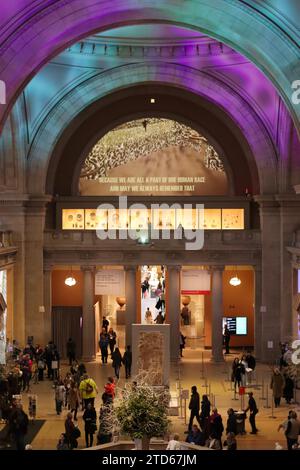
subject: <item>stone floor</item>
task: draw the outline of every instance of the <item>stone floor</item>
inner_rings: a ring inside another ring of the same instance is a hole
[[[226,412],[228,408],[241,409],[241,402],[240,397],[234,397],[234,393],[231,388],[230,375],[231,364],[236,354],[226,355],[226,362],[219,364],[210,363],[210,352],[199,349],[186,349],[179,365],[172,368],[170,384],[171,393],[175,395],[179,388],[190,390],[192,385],[197,385],[200,394],[210,393],[219,411],[223,417],[223,422],[226,423]],[[269,388],[269,401],[261,399],[262,395],[261,385],[264,381],[264,397],[270,381],[270,367],[259,363],[257,367],[256,381],[258,385],[248,389],[253,391],[259,410],[257,418],[258,435],[249,434],[250,429],[249,421],[246,421],[246,435],[238,436],[238,449],[274,449],[276,441],[285,447],[285,439],[282,431],[277,431],[278,426],[286,417],[289,409],[295,409],[300,417],[300,405],[286,405],[282,403],[281,407],[276,409],[266,408],[267,404],[271,405],[271,397]],[[47,420],[32,443],[33,449],[55,449],[60,433],[64,431],[64,421],[68,410],[64,410],[61,416],[57,416],[55,410],[54,394],[51,381],[47,380],[31,387],[31,393],[37,393],[37,418]],[[96,362],[87,364],[88,373],[95,379],[99,389],[99,394],[96,400],[96,410],[99,410],[102,391],[108,376],[114,374],[110,363],[102,366],[99,356]],[[185,439],[184,431],[187,427],[185,419],[175,415],[172,419],[173,431],[179,432],[181,439]],[[78,412],[78,423],[83,435],[79,440],[79,448],[84,448],[82,412]],[[24,393],[23,398],[24,410],[28,411],[28,396]],[[122,386],[125,381],[121,376],[118,386]],[[66,362],[62,367],[66,372],[68,368]],[[186,407],[187,421],[190,413]],[[121,370],[121,375],[124,376],[124,370]],[[202,365],[202,353],[203,355],[203,368]],[[245,396],[245,404],[247,400]]]

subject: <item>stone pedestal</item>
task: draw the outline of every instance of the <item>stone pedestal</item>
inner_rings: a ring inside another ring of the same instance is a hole
[[[144,372],[146,380],[148,374],[149,383],[153,385],[169,385],[170,367],[170,324],[154,325],[132,324],[132,341],[133,345],[132,350],[133,355],[132,372],[133,377],[139,373]],[[153,379],[155,383],[152,383]]]
[[[82,353],[84,361],[90,361],[94,360],[96,355],[95,342],[95,323],[94,300],[94,267],[90,266],[81,266],[81,270],[83,271],[83,312],[82,335]]]
[[[224,266],[217,266],[212,269],[212,333],[212,356],[211,360],[214,362],[224,362],[223,349],[223,331],[222,327],[223,311],[223,274]]]

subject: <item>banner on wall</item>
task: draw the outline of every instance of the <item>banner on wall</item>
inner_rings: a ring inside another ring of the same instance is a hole
[[[202,295],[209,294],[211,289],[211,284],[210,275],[208,271],[202,270],[182,270],[181,277],[181,294],[186,295],[194,295],[198,294]]]
[[[95,281],[95,295],[116,295],[121,296],[125,295],[125,272],[122,270],[100,270],[96,272]]]

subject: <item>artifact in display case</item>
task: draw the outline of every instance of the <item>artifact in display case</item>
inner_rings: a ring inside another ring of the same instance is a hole
[[[222,229],[244,229],[244,209],[234,209],[229,208],[231,209],[222,209]]]
[[[175,228],[175,209],[153,209],[152,213],[153,225],[154,229],[159,230],[174,230]]]
[[[176,220],[175,224],[177,229],[180,225],[185,229],[190,230],[196,230],[198,227],[198,217],[197,210],[193,208],[189,209],[190,208],[186,208],[184,209],[176,209]]]
[[[85,228],[84,219],[84,209],[63,209],[62,214],[62,226],[64,230],[84,229]]]
[[[85,228],[86,230],[107,229],[107,211],[105,210],[89,209],[85,209]]]
[[[150,211],[147,209],[130,209],[129,213],[130,215],[130,228],[134,230],[140,229],[147,230],[150,220]]]
[[[204,220],[203,227],[200,226],[199,228],[203,228],[209,230],[220,230],[221,228],[221,209],[204,209]]]

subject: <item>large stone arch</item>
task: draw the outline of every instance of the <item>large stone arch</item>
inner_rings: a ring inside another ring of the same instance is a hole
[[[226,113],[227,117],[242,134],[247,142],[248,147],[245,151],[253,179],[257,178],[258,171],[260,192],[265,194],[277,192],[277,166],[276,153],[271,140],[262,122],[246,101],[228,86],[216,78],[182,65],[154,63],[134,64],[112,69],[88,79],[68,93],[51,111],[40,127],[31,148],[28,160],[28,192],[32,194],[45,193],[47,174],[53,151],[64,131],[73,120],[79,120],[78,115],[98,100],[118,90],[145,84],[169,85],[203,97],[213,106],[221,109]]]
[[[36,73],[40,67],[69,45],[94,32],[129,24],[159,22],[171,23],[201,31],[233,47],[251,60],[272,80],[292,114],[296,126],[300,131],[300,109],[292,100],[291,83],[300,77],[299,47],[292,34],[289,34],[287,23],[279,19],[272,11],[237,0],[228,0],[224,7],[224,0],[187,0],[183,3],[176,0],[155,1],[151,0],[80,0],[48,0],[44,2],[22,2],[22,9],[14,11],[12,7],[7,15],[5,26],[0,33],[1,42],[0,53],[0,78],[5,81],[7,89],[7,105],[0,108],[1,125],[21,90]]]

